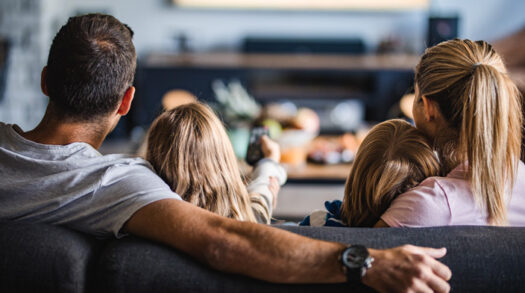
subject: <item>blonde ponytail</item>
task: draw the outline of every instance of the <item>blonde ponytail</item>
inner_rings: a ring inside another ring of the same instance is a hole
[[[468,164],[467,178],[470,182],[475,201],[487,211],[489,223],[493,225],[503,225],[507,224],[506,209],[506,201],[510,198],[505,196],[506,191],[510,191],[514,183],[520,156],[522,119],[520,95],[515,85],[508,77],[502,60],[489,43],[481,41],[457,40],[442,43],[427,50],[416,68],[416,82],[419,88],[420,95],[437,102],[441,113],[448,122],[450,130],[457,133],[455,140],[458,163],[463,162]],[[436,138],[440,145],[445,143]],[[449,154],[441,154],[445,157]]]
[[[521,123],[511,123],[519,117],[514,109],[521,109],[517,99],[511,98],[518,95],[503,74],[491,65],[482,64],[475,67],[473,71],[471,85],[463,103],[463,121],[460,133],[460,145],[465,151],[469,165],[468,171],[473,193],[479,203],[487,208],[490,222],[496,225],[506,224],[505,183],[509,181],[512,188],[520,153],[521,137],[514,135],[520,132]]]

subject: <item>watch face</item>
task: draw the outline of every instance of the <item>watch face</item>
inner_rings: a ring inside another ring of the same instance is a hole
[[[343,261],[347,267],[347,268],[354,269],[361,268],[365,267],[367,259],[369,258],[369,254],[367,249],[363,246],[359,245],[354,245],[345,250],[345,251],[343,255]]]

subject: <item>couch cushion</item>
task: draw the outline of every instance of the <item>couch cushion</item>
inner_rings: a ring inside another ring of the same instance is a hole
[[[377,248],[392,247],[408,243],[434,247],[447,246],[448,254],[442,261],[450,266],[453,272],[451,283],[453,290],[457,292],[514,292],[522,290],[521,284],[525,277],[525,250],[521,250],[525,243],[525,228],[477,227],[447,227],[412,229],[389,228],[385,229],[313,227],[298,227],[280,226],[280,228],[311,237],[349,243],[358,243]],[[98,279],[104,291],[119,292],[245,292],[348,292],[348,286],[344,284],[334,285],[277,285],[255,280],[245,277],[217,272],[202,265],[185,255],[167,247],[137,238],[131,238],[116,240],[109,244],[101,255],[98,271]],[[369,291],[366,287],[353,288],[352,292]]]
[[[93,238],[61,227],[46,225],[15,223],[0,223],[0,292],[85,292],[89,273],[96,258],[94,254],[102,243]]]

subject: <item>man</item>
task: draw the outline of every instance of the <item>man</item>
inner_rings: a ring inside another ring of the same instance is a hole
[[[317,283],[344,282],[347,278],[370,286],[379,291],[447,292],[449,288],[447,281],[452,274],[448,268],[434,259],[444,256],[446,250],[406,246],[385,250],[376,250],[311,239],[268,226],[237,221],[219,216],[182,201],[151,169],[150,165],[141,159],[115,155],[102,156],[96,150],[121,117],[129,111],[135,90],[132,84],[136,63],[136,54],[131,40],[132,31],[112,16],[95,14],[71,18],[58,32],[51,47],[47,65],[42,72],[41,91],[51,99],[40,125],[26,133],[16,126],[0,124],[0,220],[39,222],[62,225],[101,237],[130,233],[164,243],[189,254],[218,270],[246,275],[271,282],[292,283]]]

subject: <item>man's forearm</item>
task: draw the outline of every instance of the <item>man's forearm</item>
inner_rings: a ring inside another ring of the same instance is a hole
[[[339,260],[339,256],[344,248],[344,244],[316,240],[267,226],[231,221],[216,231],[222,235],[216,235],[217,242],[210,244],[215,253],[211,253],[212,259],[206,260],[210,265],[222,271],[241,273],[267,281],[285,283],[312,283],[345,282],[345,277],[342,271],[342,265]]]
[[[283,283],[310,283],[345,282],[338,257],[345,245],[312,239],[278,229],[263,225],[237,221],[218,216],[184,202],[173,200],[163,200],[149,205],[136,213],[126,225],[127,230],[134,234],[159,241],[186,252],[216,269],[227,272],[242,274],[267,281]]]
[[[264,225],[237,221],[216,215],[183,201],[167,199],[150,204],[136,212],[127,223],[125,229],[130,233],[164,243],[187,253],[221,271],[241,274],[268,281],[282,283],[323,283],[344,282],[345,278],[339,257],[345,245],[337,243],[316,240]],[[448,292],[450,288],[447,282],[451,276],[450,269],[434,259],[445,255],[447,250],[417,247],[406,245],[401,247],[384,250],[369,249],[371,255],[375,260],[363,279],[363,283],[381,292]]]

